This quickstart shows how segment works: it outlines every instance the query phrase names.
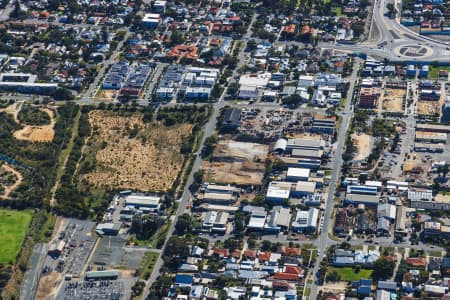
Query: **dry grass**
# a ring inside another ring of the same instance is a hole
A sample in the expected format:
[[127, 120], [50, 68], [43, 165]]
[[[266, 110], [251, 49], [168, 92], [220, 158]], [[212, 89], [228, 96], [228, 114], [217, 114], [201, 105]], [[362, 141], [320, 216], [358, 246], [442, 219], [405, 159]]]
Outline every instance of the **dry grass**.
[[391, 112], [404, 112], [403, 105], [406, 93], [406, 90], [402, 89], [393, 89], [387, 88], [385, 89], [384, 90], [385, 94], [382, 99], [382, 107], [384, 111]]
[[363, 160], [367, 158], [370, 155], [371, 151], [372, 138], [371, 136], [367, 134], [362, 134], [358, 135], [353, 133], [352, 138], [353, 144], [357, 147], [358, 151], [354, 158], [354, 160]]
[[268, 146], [260, 144], [239, 142], [228, 140], [222, 140], [218, 142], [215, 152], [214, 151], [212, 162], [204, 161], [202, 165], [207, 180], [220, 183], [235, 183], [239, 185], [260, 185], [262, 181], [268, 150]]
[[55, 271], [53, 271], [50, 273], [45, 275], [40, 278], [38, 288], [36, 294], [36, 299], [52, 299], [55, 295], [56, 294], [58, 285], [59, 285], [63, 278], [63, 274]]
[[440, 113], [440, 109], [441, 105], [440, 106], [440, 101], [418, 101], [417, 110], [418, 108], [418, 114], [421, 115], [433, 115], [437, 113]]
[[33, 142], [45, 142], [52, 141], [54, 137], [55, 114], [54, 111], [47, 108], [41, 108], [41, 110], [49, 115], [51, 119], [51, 123], [47, 125], [38, 126], [26, 125], [21, 129], [17, 131], [13, 134], [15, 138], [21, 140], [25, 140]]
[[[191, 134], [192, 124], [175, 125], [170, 128], [160, 124], [142, 122], [142, 115], [137, 113], [131, 116], [119, 116], [111, 112], [97, 111], [91, 111], [88, 117], [94, 132], [88, 141], [85, 156], [95, 155], [95, 165], [93, 170], [87, 174], [80, 175], [80, 179], [94, 186], [125, 189], [135, 189], [143, 191], [166, 191], [171, 188], [182, 167], [184, 157], [179, 153], [182, 142]], [[138, 128], [136, 137], [130, 137], [131, 128]]]

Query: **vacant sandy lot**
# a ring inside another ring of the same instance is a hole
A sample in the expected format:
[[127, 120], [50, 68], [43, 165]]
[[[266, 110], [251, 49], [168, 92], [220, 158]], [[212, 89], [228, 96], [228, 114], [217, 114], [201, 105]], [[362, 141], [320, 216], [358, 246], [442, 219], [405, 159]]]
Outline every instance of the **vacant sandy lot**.
[[438, 113], [439, 115], [441, 106], [440, 105], [440, 101], [418, 101], [417, 110], [418, 114], [421, 115], [433, 115], [437, 113]]
[[51, 119], [51, 123], [49, 125], [35, 126], [27, 125], [23, 125], [24, 127], [18, 131], [14, 132], [14, 138], [21, 140], [25, 140], [33, 142], [45, 142], [52, 141], [54, 137], [55, 114], [54, 111], [47, 108], [41, 108], [41, 110], [45, 112], [49, 115]]
[[[181, 170], [184, 158], [180, 153], [181, 143], [191, 134], [192, 124], [175, 125], [171, 127], [153, 123], [142, 123], [142, 115], [136, 113], [131, 116], [119, 116], [111, 112], [90, 111], [89, 118], [94, 133], [88, 140], [89, 145], [85, 149], [84, 157], [95, 156], [95, 166], [89, 173], [80, 175], [80, 180], [85, 181], [94, 186], [110, 187], [128, 189], [136, 189], [142, 191], [166, 191], [171, 188], [173, 183]], [[130, 134], [133, 130], [136, 134]]]
[[372, 138], [371, 136], [367, 134], [362, 134], [358, 135], [353, 133], [352, 138], [353, 143], [357, 148], [358, 150], [354, 158], [354, 160], [363, 160], [367, 158], [370, 155], [372, 146]]
[[383, 95], [382, 100], [382, 105], [383, 111], [390, 112], [404, 112], [403, 105], [406, 93], [406, 90], [400, 89], [394, 89], [386, 88], [385, 90], [384, 88], [385, 95]]
[[205, 172], [206, 180], [221, 183], [235, 183], [241, 185], [260, 185], [262, 181], [265, 166], [265, 162], [269, 149], [268, 145], [253, 143], [238, 142], [230, 140], [220, 140], [218, 143], [213, 156], [212, 162], [204, 161], [202, 164], [202, 168]]
[[103, 100], [113, 100], [117, 98], [119, 91], [117, 90], [107, 90], [101, 89], [97, 94], [97, 98], [99, 98]]

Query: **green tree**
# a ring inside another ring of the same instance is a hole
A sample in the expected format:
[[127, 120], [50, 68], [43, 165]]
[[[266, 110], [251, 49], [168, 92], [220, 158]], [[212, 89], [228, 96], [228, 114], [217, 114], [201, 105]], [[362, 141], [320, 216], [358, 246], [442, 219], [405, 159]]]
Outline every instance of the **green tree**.
[[184, 234], [192, 230], [192, 219], [190, 215], [186, 213], [181, 215], [180, 215], [175, 225], [176, 232], [179, 234]]
[[54, 95], [54, 99], [57, 100], [73, 100], [74, 98], [74, 97], [71, 91], [65, 88], [58, 88], [55, 93]]
[[393, 276], [393, 274], [395, 266], [395, 262], [394, 262], [383, 257], [379, 259], [374, 263], [373, 268], [374, 272], [372, 273], [372, 277], [376, 280], [384, 280], [389, 278]]

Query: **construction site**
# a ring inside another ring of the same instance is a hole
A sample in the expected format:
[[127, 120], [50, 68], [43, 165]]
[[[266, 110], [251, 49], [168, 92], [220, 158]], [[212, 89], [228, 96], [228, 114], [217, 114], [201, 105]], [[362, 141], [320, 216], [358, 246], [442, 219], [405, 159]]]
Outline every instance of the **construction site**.
[[202, 168], [208, 181], [226, 184], [249, 185], [261, 185], [265, 167], [265, 163], [268, 156], [269, 146], [264, 144], [240, 142], [229, 140], [221, 139], [217, 144], [216, 148], [210, 161], [203, 161]]

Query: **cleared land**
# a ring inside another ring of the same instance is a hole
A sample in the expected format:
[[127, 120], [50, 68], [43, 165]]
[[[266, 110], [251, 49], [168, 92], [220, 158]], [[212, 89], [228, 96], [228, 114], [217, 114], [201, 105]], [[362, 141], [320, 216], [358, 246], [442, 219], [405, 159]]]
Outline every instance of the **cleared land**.
[[357, 147], [358, 151], [354, 158], [354, 160], [363, 160], [367, 158], [370, 155], [371, 151], [372, 142], [372, 138], [371, 136], [367, 134], [362, 134], [358, 135], [353, 133], [352, 138], [353, 144]]
[[90, 171], [80, 175], [81, 182], [86, 181], [89, 185], [123, 189], [135, 189], [143, 191], [166, 191], [171, 188], [182, 167], [184, 158], [180, 151], [181, 145], [191, 133], [193, 125], [189, 124], [174, 125], [169, 127], [155, 123], [143, 123], [141, 114], [137, 113], [129, 116], [120, 116], [112, 112], [94, 110], [89, 113], [89, 119], [93, 132], [88, 141], [88, 145], [85, 149], [84, 159], [94, 161]]
[[367, 269], [361, 269], [357, 274], [353, 269], [349, 267], [339, 268], [333, 267], [329, 267], [327, 272], [329, 273], [335, 271], [340, 276], [340, 280], [350, 282], [358, 280], [362, 278], [370, 278], [373, 272], [373, 270]]
[[221, 183], [235, 183], [241, 185], [257, 185], [262, 183], [263, 176], [268, 150], [269, 150], [267, 145], [252, 143], [238, 142], [230, 140], [220, 140], [217, 144], [211, 162], [205, 161], [202, 164], [202, 168], [205, 172], [206, 180]]
[[388, 89], [384, 89], [385, 94], [384, 94], [382, 102], [382, 107], [384, 111], [391, 112], [404, 112], [404, 110], [403, 106], [406, 93], [406, 90], [402, 89], [394, 89], [386, 88]]
[[23, 125], [23, 128], [17, 131], [13, 134], [16, 139], [29, 141], [34, 142], [45, 142], [52, 141], [54, 137], [55, 114], [54, 111], [47, 108], [41, 108], [41, 111], [46, 112], [49, 116], [51, 120], [50, 123], [51, 124], [38, 126], [28, 125]]
[[418, 101], [417, 109], [419, 115], [433, 115], [437, 113], [438, 114], [440, 113], [440, 109], [441, 105], [440, 106], [440, 101]]
[[32, 218], [32, 212], [28, 210], [22, 211], [13, 210], [5, 209], [0, 209], [0, 263], [5, 264], [12, 262], [15, 262], [17, 256], [19, 252], [26, 234], [29, 224]]

